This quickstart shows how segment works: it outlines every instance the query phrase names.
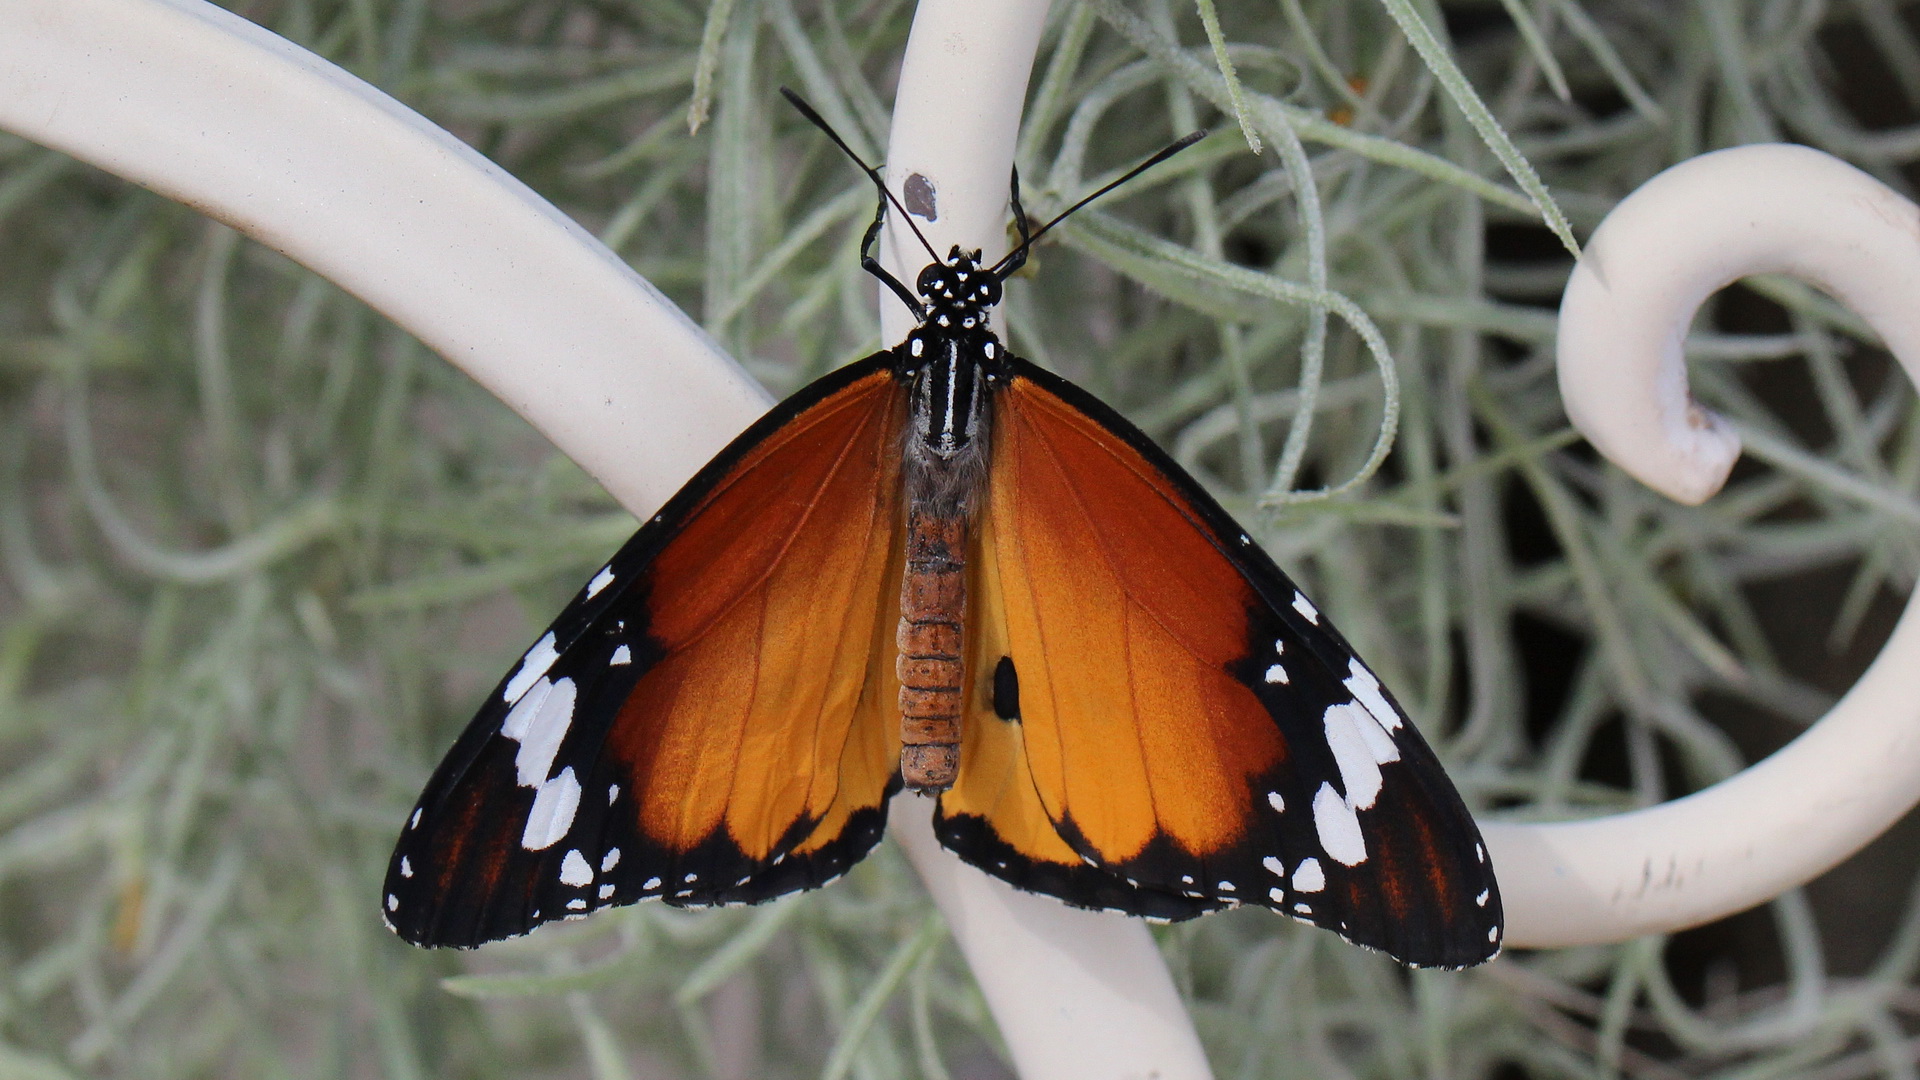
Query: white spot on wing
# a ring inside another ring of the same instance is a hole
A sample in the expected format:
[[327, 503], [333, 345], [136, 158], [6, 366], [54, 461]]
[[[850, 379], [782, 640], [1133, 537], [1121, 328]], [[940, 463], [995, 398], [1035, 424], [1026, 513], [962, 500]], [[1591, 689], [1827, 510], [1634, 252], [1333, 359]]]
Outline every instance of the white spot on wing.
[[1487, 904], [1490, 896], [1490, 890], [1484, 890], [1476, 896], [1475, 901], [1476, 905], [1483, 907]]
[[392, 894], [388, 894], [386, 898], [386, 907], [389, 912], [397, 911], [398, 904], [398, 900], [396, 896]]
[[558, 655], [555, 646], [555, 635], [550, 631], [540, 639], [524, 657], [519, 667], [503, 689], [503, 700], [513, 704], [548, 671]]
[[414, 874], [408, 857], [403, 856], [400, 863], [400, 873], [403, 878], [411, 878]]
[[1270, 684], [1288, 684], [1290, 679], [1284, 667], [1277, 663], [1270, 666], [1265, 673], [1265, 681]]
[[1276, 904], [1282, 903], [1285, 898], [1284, 890], [1278, 887], [1274, 887], [1269, 889], [1269, 897], [1270, 901]]
[[1324, 889], [1326, 882], [1323, 869], [1317, 859], [1309, 857], [1303, 860], [1295, 869], [1291, 879], [1293, 888], [1298, 892], [1318, 892]]
[[1308, 904], [1303, 902], [1294, 904], [1294, 911], [1298, 914], [1304, 916], [1312, 916], [1312, 907]]
[[1267, 801], [1276, 813], [1283, 813], [1285, 810], [1285, 802], [1283, 797], [1276, 791], [1271, 791], [1267, 793]]
[[661, 878], [657, 877], [650, 877], [642, 885], [643, 890], [649, 891], [657, 889], [661, 886], [662, 882]]
[[555, 757], [572, 721], [577, 690], [572, 679], [564, 678], [550, 685], [543, 676], [509, 713], [501, 728], [502, 735], [521, 743], [515, 758], [518, 785], [528, 787], [537, 787], [547, 780]]
[[586, 589], [585, 598], [591, 599], [613, 582], [615, 578], [609, 566], [602, 569], [589, 583]]
[[603, 900], [611, 898], [616, 890], [616, 886], [610, 882], [599, 885], [598, 894], [598, 898]]
[[1319, 621], [1319, 612], [1303, 593], [1296, 591], [1295, 597], [1292, 604], [1293, 608], [1311, 623], [1317, 625]]
[[1223, 880], [1217, 883], [1217, 888], [1221, 891], [1231, 892], [1236, 890], [1236, 886], [1232, 882]]
[[568, 851], [562, 862], [558, 878], [563, 884], [574, 887], [582, 887], [592, 882], [594, 876], [591, 867], [577, 848]]
[[581, 792], [571, 766], [562, 769], [558, 775], [540, 785], [523, 833], [522, 846], [529, 851], [543, 850], [564, 838], [571, 828]]
[[1379, 724], [1389, 732], [1398, 730], [1402, 725], [1402, 718], [1383, 695], [1377, 678], [1356, 658], [1350, 658], [1350, 674], [1343, 684], [1355, 698]]
[[1497, 926], [1489, 929], [1487, 939], [1489, 943], [1495, 943], [1498, 941], [1499, 929]]
[[568, 911], [584, 911], [588, 905], [586, 900], [582, 898], [575, 898], [568, 901], [567, 906]]
[[1316, 829], [1323, 850], [1331, 857], [1347, 866], [1355, 866], [1365, 861], [1367, 856], [1364, 839], [1354, 810], [1334, 789], [1331, 784], [1323, 782], [1313, 800], [1312, 806]]
[[422, 809], [416, 808], [411, 817], [407, 828], [410, 830], [418, 826], [422, 813]]
[[608, 789], [607, 798], [608, 803], [611, 804], [616, 800], [620, 792], [620, 788], [618, 784], [610, 784]]
[[611, 871], [620, 863], [621, 851], [617, 846], [608, 850], [601, 860], [600, 869], [601, 873], [606, 873]]
[[1347, 804], [1354, 809], [1371, 809], [1382, 787], [1382, 776], [1372, 748], [1362, 731], [1362, 726], [1378, 730], [1364, 710], [1350, 702], [1327, 707], [1323, 718], [1325, 738], [1339, 768]]
[[631, 653], [629, 648], [625, 643], [616, 648], [609, 661], [609, 666], [622, 666], [631, 664]]

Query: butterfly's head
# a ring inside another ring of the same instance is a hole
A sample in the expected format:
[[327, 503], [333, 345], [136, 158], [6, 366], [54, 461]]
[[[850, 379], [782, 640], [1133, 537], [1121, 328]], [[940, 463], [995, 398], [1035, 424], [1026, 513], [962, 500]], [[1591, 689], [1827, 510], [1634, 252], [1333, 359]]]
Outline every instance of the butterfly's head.
[[1000, 302], [1002, 294], [1001, 282], [993, 272], [980, 268], [980, 251], [964, 252], [956, 244], [944, 263], [931, 263], [922, 270], [916, 283], [919, 294], [924, 298], [928, 322], [951, 329], [969, 329], [986, 324], [986, 312]]

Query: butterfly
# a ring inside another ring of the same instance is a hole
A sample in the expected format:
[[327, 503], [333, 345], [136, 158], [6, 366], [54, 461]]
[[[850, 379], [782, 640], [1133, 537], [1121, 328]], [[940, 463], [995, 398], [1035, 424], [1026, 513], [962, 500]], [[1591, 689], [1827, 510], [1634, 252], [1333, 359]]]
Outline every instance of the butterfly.
[[[883, 182], [803, 100], [787, 96], [880, 186], [881, 206], [862, 243], [863, 264], [919, 316], [904, 342], [827, 374], [773, 409], [716, 456], [600, 569], [494, 690], [430, 779], [395, 848], [381, 901], [388, 925], [412, 944], [468, 947], [645, 898], [681, 907], [756, 903], [841, 877], [881, 839], [890, 798], [904, 787], [935, 798], [935, 836], [964, 861], [1012, 885], [1081, 906], [1174, 921], [1244, 904], [1269, 908], [1418, 966], [1462, 967], [1496, 955], [1503, 927], [1497, 885], [1474, 819], [1403, 710], [1322, 613], [1193, 479], [1131, 423], [1084, 391], [1006, 350], [988, 317], [1035, 240], [1066, 214], [1031, 230], [1014, 181], [1010, 204], [1022, 243], [992, 266], [958, 247], [929, 261], [910, 290], [870, 255], [890, 204], [912, 225]], [[1075, 205], [1075, 209], [1199, 139], [1196, 132]]]

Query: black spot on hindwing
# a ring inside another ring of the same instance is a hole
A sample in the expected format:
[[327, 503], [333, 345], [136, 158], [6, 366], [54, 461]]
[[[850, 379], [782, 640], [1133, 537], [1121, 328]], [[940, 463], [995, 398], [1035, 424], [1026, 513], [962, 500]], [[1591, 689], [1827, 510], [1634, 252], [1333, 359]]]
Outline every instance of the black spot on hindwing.
[[996, 665], [993, 673], [992, 690], [992, 706], [995, 713], [1002, 720], [1018, 722], [1020, 715], [1018, 674], [1011, 656], [1002, 656]]

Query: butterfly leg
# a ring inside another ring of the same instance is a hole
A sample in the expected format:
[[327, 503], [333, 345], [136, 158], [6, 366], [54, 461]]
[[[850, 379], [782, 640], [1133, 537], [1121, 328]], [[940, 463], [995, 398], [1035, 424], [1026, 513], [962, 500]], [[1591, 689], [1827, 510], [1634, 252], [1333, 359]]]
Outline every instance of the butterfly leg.
[[1027, 261], [1031, 240], [1030, 223], [1021, 201], [1017, 164], [1012, 169], [1010, 185], [1010, 200], [1015, 226], [1020, 238], [1020, 243], [1005, 259], [1002, 264], [994, 273], [1002, 280], [1015, 274]]
[[880, 232], [885, 224], [889, 203], [883, 190], [875, 217], [865, 232], [861, 246], [861, 267], [890, 288], [921, 319], [925, 319], [925, 309], [914, 293], [888, 271], [872, 253]]

